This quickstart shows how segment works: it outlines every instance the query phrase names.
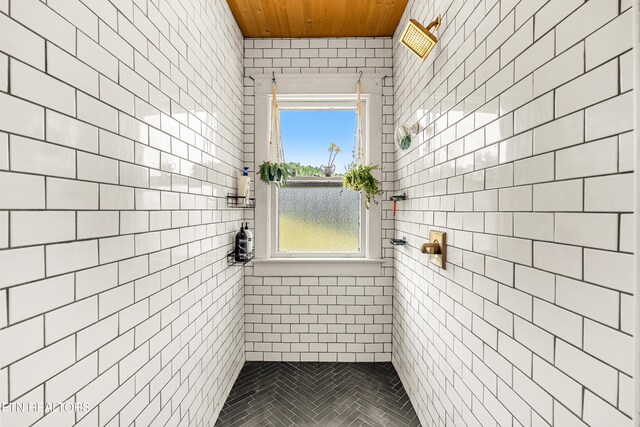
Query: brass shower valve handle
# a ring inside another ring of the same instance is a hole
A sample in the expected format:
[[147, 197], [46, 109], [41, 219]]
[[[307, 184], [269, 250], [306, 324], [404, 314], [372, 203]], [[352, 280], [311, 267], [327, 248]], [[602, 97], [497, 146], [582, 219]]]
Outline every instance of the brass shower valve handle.
[[429, 242], [422, 244], [421, 248], [421, 252], [425, 254], [437, 254], [441, 252], [440, 243], [436, 240], [432, 241], [434, 242]]
[[447, 245], [446, 232], [434, 230], [430, 230], [427, 242], [421, 245], [421, 252], [427, 255], [430, 263], [434, 264], [443, 269], [446, 269], [446, 259]]

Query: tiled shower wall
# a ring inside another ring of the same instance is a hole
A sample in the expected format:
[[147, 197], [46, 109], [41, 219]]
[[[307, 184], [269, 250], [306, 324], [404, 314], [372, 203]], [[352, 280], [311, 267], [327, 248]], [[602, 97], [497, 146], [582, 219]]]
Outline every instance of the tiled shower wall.
[[0, 402], [71, 402], [88, 405], [88, 411], [43, 414], [42, 409], [25, 413], [1, 411], [2, 426], [83, 426], [212, 425], [243, 362], [243, 272], [238, 267], [227, 267], [225, 256], [243, 214], [226, 208], [224, 195], [233, 187], [243, 157], [242, 134], [242, 37], [225, 2], [148, 0], [89, 1], [69, 0], [0, 0], [0, 273]]
[[[396, 124], [420, 122], [424, 128], [407, 152], [396, 152], [396, 190], [407, 190], [410, 200], [402, 204], [396, 220], [397, 232], [408, 235], [412, 246], [395, 250], [393, 360], [424, 425], [491, 426], [563, 426], [618, 427], [631, 426], [633, 349], [632, 344], [633, 240], [633, 175], [631, 23], [631, 1], [584, 0], [410, 0], [393, 45], [410, 16], [426, 23], [441, 13], [440, 42], [423, 63], [399, 47], [394, 52]], [[448, 262], [444, 270], [434, 267], [417, 249], [432, 228], [449, 233]]]
[[[383, 275], [378, 277], [255, 277], [250, 263], [246, 269], [245, 306], [246, 360], [320, 361], [387, 361], [391, 360], [393, 251], [387, 239], [393, 236], [393, 215], [390, 202], [384, 202], [382, 216]], [[254, 145], [267, 142], [254, 140], [254, 104], [252, 76], [275, 73], [295, 74], [314, 73], [378, 73], [386, 77], [383, 84], [383, 182], [385, 193], [381, 198], [387, 201], [393, 188], [393, 101], [392, 50], [390, 38], [334, 38], [326, 39], [246, 39], [244, 56], [245, 74], [245, 160], [253, 171]], [[348, 155], [350, 149], [343, 148], [343, 155]]]

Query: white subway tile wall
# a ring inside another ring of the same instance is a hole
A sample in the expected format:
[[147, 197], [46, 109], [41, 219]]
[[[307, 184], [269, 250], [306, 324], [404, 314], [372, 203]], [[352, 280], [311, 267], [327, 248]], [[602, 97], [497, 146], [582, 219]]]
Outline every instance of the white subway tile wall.
[[[630, 315], [633, 288], [632, 201], [632, 98], [630, 82], [631, 5], [607, 0], [478, 0], [410, 0], [394, 39], [394, 125], [420, 123], [423, 129], [409, 151], [396, 151], [394, 191], [406, 191], [411, 202], [399, 204], [395, 224], [396, 234], [407, 236], [410, 246], [396, 247], [393, 302], [393, 360], [423, 425], [510, 426], [631, 426], [632, 325]], [[425, 23], [441, 13], [443, 25], [435, 33], [441, 40], [423, 63], [397, 43], [409, 17]], [[446, 270], [437, 268], [417, 249], [432, 229], [448, 231], [449, 255]]]
[[328, 361], [359, 362], [390, 361], [392, 348], [393, 249], [388, 240], [394, 237], [392, 202], [388, 201], [392, 193], [394, 174], [392, 44], [391, 38], [322, 38], [318, 39], [246, 39], [244, 43], [245, 87], [245, 163], [254, 171], [254, 144], [262, 143], [254, 140], [254, 116], [253, 75], [268, 74], [340, 73], [377, 73], [385, 77], [383, 84], [383, 118], [382, 177], [384, 194], [382, 198], [382, 231], [383, 275], [378, 277], [261, 277], [253, 275], [253, 268], [249, 263], [245, 273], [245, 324], [247, 360], [290, 361]]
[[0, 246], [0, 402], [89, 403], [89, 412], [48, 413], [0, 413], [0, 424], [15, 427], [38, 425], [72, 426], [159, 425], [212, 426], [244, 361], [244, 276], [242, 268], [227, 266], [226, 256], [244, 213], [226, 208], [226, 193], [232, 191], [243, 162], [243, 38], [225, 1], [131, 1], [26, 0], [0, 3]]

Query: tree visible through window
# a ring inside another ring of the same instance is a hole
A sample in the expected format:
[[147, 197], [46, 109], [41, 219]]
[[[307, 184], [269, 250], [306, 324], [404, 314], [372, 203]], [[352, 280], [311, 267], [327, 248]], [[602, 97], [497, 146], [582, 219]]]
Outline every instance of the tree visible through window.
[[282, 109], [280, 118], [282, 141], [285, 159], [293, 168], [294, 174], [285, 187], [277, 190], [277, 253], [359, 253], [361, 246], [361, 205], [359, 193], [341, 189], [342, 177], [352, 159], [353, 138], [355, 121], [355, 110], [335, 109], [314, 110], [304, 109]]

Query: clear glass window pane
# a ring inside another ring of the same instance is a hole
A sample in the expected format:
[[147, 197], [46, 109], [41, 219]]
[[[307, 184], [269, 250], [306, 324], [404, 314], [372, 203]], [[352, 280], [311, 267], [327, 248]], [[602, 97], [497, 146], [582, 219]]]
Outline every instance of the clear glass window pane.
[[356, 192], [345, 190], [338, 186], [311, 186], [303, 184], [299, 185], [289, 185], [278, 190], [278, 252], [331, 252], [358, 253], [360, 249], [360, 195]]

